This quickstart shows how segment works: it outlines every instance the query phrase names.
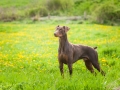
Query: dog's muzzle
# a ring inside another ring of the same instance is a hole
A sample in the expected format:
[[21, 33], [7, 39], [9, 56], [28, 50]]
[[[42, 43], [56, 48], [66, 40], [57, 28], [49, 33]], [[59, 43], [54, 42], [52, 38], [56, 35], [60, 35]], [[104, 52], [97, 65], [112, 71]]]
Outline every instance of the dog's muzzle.
[[57, 37], [57, 35], [58, 34], [54, 33], [54, 36]]

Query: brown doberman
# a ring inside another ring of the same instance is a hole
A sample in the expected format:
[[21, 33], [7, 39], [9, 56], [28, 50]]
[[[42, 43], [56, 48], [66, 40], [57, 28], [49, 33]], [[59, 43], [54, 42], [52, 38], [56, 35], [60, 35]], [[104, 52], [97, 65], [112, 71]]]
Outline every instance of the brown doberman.
[[99, 64], [98, 61], [98, 55], [96, 50], [94, 50], [98, 47], [91, 47], [83, 45], [72, 44], [70, 43], [69, 42], [67, 38], [67, 32], [70, 28], [66, 26], [59, 26], [59, 24], [56, 28], [56, 32], [55, 30], [54, 35], [55, 37], [59, 37], [59, 42], [58, 57], [59, 63], [60, 67], [59, 65], [60, 71], [62, 76], [64, 77], [63, 70], [63, 64], [67, 64], [68, 65], [70, 76], [72, 73], [72, 64], [76, 62], [77, 60], [82, 59], [83, 59], [88, 70], [92, 73], [94, 73], [94, 70], [92, 66], [94, 66], [94, 68], [95, 68], [100, 72], [101, 72], [102, 75], [106, 75], [105, 74], [102, 69], [101, 69]]

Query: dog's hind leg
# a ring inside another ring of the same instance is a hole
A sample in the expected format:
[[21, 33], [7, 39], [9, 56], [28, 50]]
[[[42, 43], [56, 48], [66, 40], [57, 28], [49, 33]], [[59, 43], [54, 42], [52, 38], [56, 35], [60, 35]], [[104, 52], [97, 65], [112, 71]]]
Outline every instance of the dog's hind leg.
[[93, 70], [92, 63], [88, 60], [84, 60], [86, 67], [91, 73], [94, 73], [94, 68]]
[[100, 73], [101, 71], [101, 73], [104, 77], [105, 75], [104, 71], [100, 68], [100, 66], [98, 62], [98, 60], [92, 60], [91, 62], [95, 69], [96, 68]]

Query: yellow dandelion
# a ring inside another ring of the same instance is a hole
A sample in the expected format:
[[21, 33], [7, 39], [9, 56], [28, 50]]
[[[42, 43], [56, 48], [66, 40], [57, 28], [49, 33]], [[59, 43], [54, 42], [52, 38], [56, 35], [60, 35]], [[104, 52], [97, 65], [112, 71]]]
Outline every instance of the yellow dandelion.
[[107, 62], [108, 61], [104, 58], [103, 57], [101, 61], [103, 62]]
[[24, 58], [23, 54], [22, 53], [21, 51], [18, 55], [18, 58]]
[[106, 60], [102, 60], [102, 62], [106, 62]]

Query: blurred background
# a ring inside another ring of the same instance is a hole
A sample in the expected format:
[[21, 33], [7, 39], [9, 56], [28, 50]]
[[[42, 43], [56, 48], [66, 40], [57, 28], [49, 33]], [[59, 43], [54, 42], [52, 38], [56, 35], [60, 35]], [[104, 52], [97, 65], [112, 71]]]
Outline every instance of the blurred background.
[[51, 20], [79, 20], [78, 24], [79, 23], [83, 23], [83, 21], [88, 21], [91, 23], [109, 24], [112, 25], [119, 25], [120, 19], [120, 0], [0, 0], [0, 21], [7, 22], [17, 20], [22, 20], [29, 19], [35, 21], [46, 20], [50, 19]]

